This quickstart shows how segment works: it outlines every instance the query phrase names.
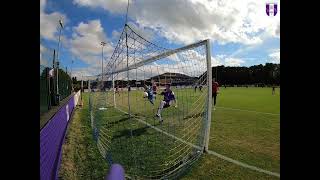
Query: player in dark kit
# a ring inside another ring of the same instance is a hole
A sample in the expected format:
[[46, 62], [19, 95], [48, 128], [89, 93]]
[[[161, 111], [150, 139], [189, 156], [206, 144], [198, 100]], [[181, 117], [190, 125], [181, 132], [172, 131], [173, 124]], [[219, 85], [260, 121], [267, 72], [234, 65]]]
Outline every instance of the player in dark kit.
[[156, 116], [159, 117], [160, 122], [164, 122], [163, 121], [161, 117], [161, 112], [163, 109], [164, 108], [170, 107], [173, 104], [175, 104], [175, 107], [177, 107], [177, 101], [173, 91], [170, 89], [170, 85], [168, 83], [166, 86], [166, 89], [160, 94], [164, 96], [163, 102], [162, 100], [160, 103], [160, 105], [157, 112]]
[[152, 89], [154, 96], [153, 95], [154, 99], [156, 99], [157, 90], [157, 86], [155, 82], [153, 82]]
[[216, 102], [218, 91], [219, 93], [219, 86], [218, 82], [217, 82], [214, 80], [213, 79], [212, 86], [212, 97], [214, 100], [214, 111], [215, 109]]
[[272, 95], [275, 95], [275, 86], [273, 86], [272, 89]]

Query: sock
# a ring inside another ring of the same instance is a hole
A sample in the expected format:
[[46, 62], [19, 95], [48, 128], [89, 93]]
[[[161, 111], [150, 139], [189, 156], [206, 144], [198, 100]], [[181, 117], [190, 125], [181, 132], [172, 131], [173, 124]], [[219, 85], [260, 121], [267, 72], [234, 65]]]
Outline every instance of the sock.
[[158, 109], [158, 113], [156, 114], [160, 115], [161, 113], [162, 108], [163, 109], [165, 102], [166, 101], [161, 101], [160, 105]]

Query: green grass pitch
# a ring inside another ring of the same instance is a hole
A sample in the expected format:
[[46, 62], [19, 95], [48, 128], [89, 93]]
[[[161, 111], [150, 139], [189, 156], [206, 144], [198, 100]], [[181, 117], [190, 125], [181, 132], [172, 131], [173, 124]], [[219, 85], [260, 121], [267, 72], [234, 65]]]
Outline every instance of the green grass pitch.
[[[125, 168], [127, 172], [143, 173], [143, 171], [157, 171], [162, 172], [178, 162], [181, 157], [187, 157], [191, 154], [186, 145], [169, 137], [161, 135], [153, 129], [135, 121], [128, 121], [127, 115], [107, 105], [108, 110], [95, 113], [98, 118], [110, 117], [105, 125], [102, 120], [97, 124], [106, 129], [104, 135], [99, 134], [106, 140], [97, 147], [93, 139], [88, 108], [88, 94], [84, 93], [83, 97], [85, 106], [81, 109], [76, 110], [68, 132], [67, 138], [63, 147], [62, 165], [60, 169], [60, 179], [102, 179], [107, 172], [107, 163], [100, 154], [99, 149], [107, 149], [109, 145], [114, 159], [120, 159], [126, 164]], [[217, 106], [212, 115], [211, 131], [209, 149], [223, 155], [250, 165], [274, 172], [280, 173], [280, 89], [276, 89], [276, 94], [272, 95], [271, 88], [222, 88], [218, 97]], [[149, 102], [142, 98], [142, 92], [132, 91], [130, 97], [131, 113], [138, 117], [144, 117], [144, 121], [158, 128], [194, 144], [202, 144], [198, 141], [201, 130], [200, 121], [202, 117], [203, 108], [197, 104], [204, 104], [206, 98], [202, 96], [198, 89], [195, 94], [193, 89], [183, 90], [174, 90], [178, 99], [178, 108], [171, 107], [163, 111], [164, 124], [160, 124], [154, 116], [161, 97], [157, 97], [154, 108]], [[204, 154], [181, 179], [278, 179], [278, 178], [238, 166], [209, 154]], [[118, 108], [128, 112], [127, 106], [128, 100], [126, 92], [122, 92], [120, 96], [116, 95]], [[137, 162], [124, 155], [123, 152], [140, 157]], [[133, 129], [133, 139], [128, 139], [128, 129]], [[112, 94], [108, 93], [107, 101], [112, 102]], [[127, 142], [134, 142], [134, 146], [123, 146]], [[105, 144], [110, 136], [111, 143]], [[104, 106], [104, 104], [96, 104], [96, 106]], [[151, 162], [144, 166], [143, 162]], [[138, 163], [140, 168], [135, 168]], [[121, 152], [116, 150], [122, 148]]]

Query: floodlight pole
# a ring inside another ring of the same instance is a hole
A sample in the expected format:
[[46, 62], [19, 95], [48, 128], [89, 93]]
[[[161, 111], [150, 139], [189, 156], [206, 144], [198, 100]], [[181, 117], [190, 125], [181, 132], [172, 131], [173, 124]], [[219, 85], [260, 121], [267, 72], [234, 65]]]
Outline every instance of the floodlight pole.
[[74, 61], [72, 59], [71, 66], [70, 75], [72, 79], [72, 73], [73, 63]]
[[206, 41], [206, 51], [207, 69], [207, 79], [208, 89], [207, 110], [207, 114], [205, 136], [204, 152], [208, 152], [209, 148], [208, 150], [210, 135], [211, 122], [212, 112], [212, 75], [211, 58], [211, 54], [210, 41], [208, 38]]
[[102, 90], [104, 86], [103, 81], [103, 61], [104, 55], [103, 54], [104, 46], [107, 44], [105, 42], [101, 42], [100, 44], [102, 47], [102, 52], [101, 67], [101, 71], [102, 69], [101, 76], [101, 84], [102, 88], [101, 86], [102, 89], [100, 90]]
[[81, 84], [81, 91], [80, 89], [81, 97], [81, 108], [83, 105], [83, 99], [82, 95], [84, 91], [83, 88], [83, 75], [82, 73]]
[[[60, 48], [61, 34], [63, 26], [62, 21], [60, 18], [59, 23], [60, 27], [59, 29], [59, 33], [58, 46], [57, 55], [56, 68], [56, 70], [57, 68], [56, 73], [57, 71], [56, 76], [57, 81], [56, 79], [57, 84], [56, 82], [57, 91], [58, 92], [56, 92], [58, 96], [59, 92], [59, 84], [58, 86], [59, 80], [59, 74], [58, 76], [59, 70], [59, 60]], [[60, 102], [60, 98], [59, 96], [59, 100]]]

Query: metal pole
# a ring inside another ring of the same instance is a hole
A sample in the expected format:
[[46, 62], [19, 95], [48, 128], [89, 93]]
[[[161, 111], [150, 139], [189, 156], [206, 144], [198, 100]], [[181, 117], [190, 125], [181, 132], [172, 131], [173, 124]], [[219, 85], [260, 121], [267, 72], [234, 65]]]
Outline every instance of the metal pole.
[[104, 45], [102, 45], [102, 54], [101, 67], [102, 72], [100, 73], [102, 73], [101, 78], [102, 87], [101, 87], [103, 90], [103, 51]]
[[208, 89], [207, 114], [207, 121], [205, 135], [205, 145], [204, 152], [208, 152], [209, 141], [210, 135], [211, 121], [212, 113], [212, 73], [211, 60], [211, 56], [210, 41], [208, 38], [206, 41], [206, 51], [207, 69], [207, 79]]
[[54, 66], [52, 66], [54, 69], [56, 64], [55, 59], [56, 56], [55, 55], [55, 50], [54, 48], [53, 57], [53, 64], [52, 65]]
[[[52, 97], [53, 101], [52, 104], [55, 105], [55, 91], [56, 93], [55, 87], [56, 87], [54, 83], [55, 83], [55, 79], [53, 79], [57, 77], [56, 76], [55, 74], [53, 78], [52, 84], [53, 88], [51, 93], [53, 94], [51, 94], [53, 98]], [[55, 50], [54, 48], [53, 57], [53, 68], [54, 70], [53, 71], [55, 72], [56, 65], [55, 58], [56, 60], [56, 55]]]
[[48, 102], [48, 111], [51, 107], [51, 97], [50, 82], [50, 77], [49, 73], [50, 69], [47, 69], [46, 72], [47, 84], [48, 92], [47, 96]]
[[82, 74], [81, 83], [81, 93], [83, 90], [83, 76]]
[[59, 29], [59, 33], [58, 44], [57, 59], [58, 62], [59, 60], [59, 52], [60, 48], [61, 34], [61, 28], [62, 30], [61, 26]]
[[58, 46], [57, 57], [57, 61], [56, 59], [57, 66], [56, 64], [57, 72], [57, 79], [56, 77], [57, 81], [57, 85], [56, 83], [57, 89], [57, 94], [59, 94], [59, 84], [58, 86], [59, 80], [59, 74], [58, 76], [59, 70], [59, 54], [60, 46], [60, 42], [61, 36], [60, 38], [61, 34], [61, 29], [60, 27], [59, 36]]
[[106, 43], [105, 42], [101, 42], [102, 48], [102, 52], [101, 67], [101, 71], [102, 69], [101, 76], [101, 90], [102, 90], [104, 86], [103, 81], [103, 57], [104, 59], [103, 50]]
[[81, 97], [81, 108], [83, 105], [83, 96], [82, 98], [83, 90], [83, 76], [82, 74], [81, 85], [81, 91], [80, 89]]
[[126, 15], [125, 24], [127, 24], [128, 12], [129, 4], [129, 0], [128, 1], [127, 6]]
[[113, 67], [112, 65], [112, 82], [113, 96], [113, 104], [116, 109], [115, 93], [114, 80]]
[[70, 72], [71, 70], [70, 75], [72, 79], [72, 72], [73, 68], [72, 70], [73, 66], [73, 61], [74, 63], [73, 59], [71, 64], [71, 68]]
[[[57, 59], [56, 64], [57, 62], [57, 68], [56, 66], [57, 70], [57, 86], [56, 84], [57, 88], [57, 94], [59, 94], [59, 84], [58, 86], [59, 80], [59, 74], [58, 76], [59, 70], [59, 59], [60, 49], [61, 33], [63, 26], [62, 27], [62, 22], [63, 21], [59, 20], [60, 28], [59, 33], [58, 48], [57, 55]], [[59, 96], [59, 100], [60, 102], [60, 98]]]
[[[129, 119], [131, 118], [131, 114], [130, 101], [130, 93], [129, 89], [130, 85], [129, 76], [129, 69], [127, 72], [127, 80], [128, 96], [128, 107]], [[129, 65], [128, 64], [129, 59], [128, 58], [129, 54], [128, 49], [128, 40], [127, 33], [128, 35], [127, 30], [127, 24], [125, 25], [126, 31], [126, 53], [127, 67], [127, 69]]]

